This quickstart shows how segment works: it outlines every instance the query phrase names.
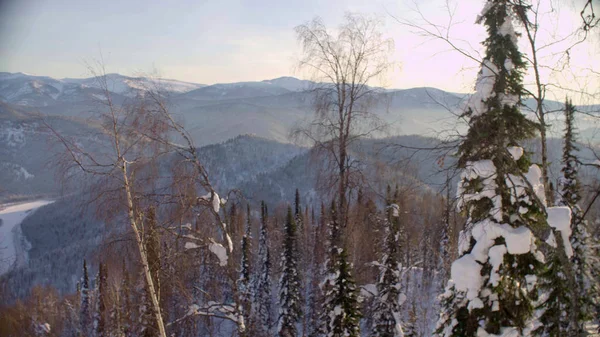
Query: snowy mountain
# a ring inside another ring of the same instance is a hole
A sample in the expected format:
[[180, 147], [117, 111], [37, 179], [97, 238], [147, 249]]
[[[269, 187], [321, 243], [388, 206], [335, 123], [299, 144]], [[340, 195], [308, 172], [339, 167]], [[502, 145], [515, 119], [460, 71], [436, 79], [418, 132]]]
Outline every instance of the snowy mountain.
[[[242, 134], [252, 134], [281, 142], [288, 141], [290, 129], [311, 117], [314, 112], [312, 92], [304, 90], [314, 87], [314, 82], [288, 77], [282, 77], [263, 81], [204, 85], [171, 80], [160, 80], [159, 86], [169, 92], [168, 101], [171, 112], [181, 118], [186, 128], [190, 130], [196, 144], [200, 146], [222, 142]], [[389, 124], [388, 132], [379, 136], [416, 134], [435, 137], [443, 137], [449, 133], [463, 132], [466, 126], [457, 117], [463, 110], [469, 95], [452, 93], [433, 88], [397, 89], [382, 90], [372, 111]], [[33, 108], [45, 115], [84, 118], [92, 117], [95, 112], [105, 108], [102, 104], [103, 97], [94, 78], [80, 79], [56, 79], [19, 73], [0, 73], [0, 101], [24, 108]], [[154, 83], [152, 79], [140, 77], [136, 78], [115, 74], [107, 74], [107, 80], [113, 102], [119, 104], [125, 102], [144, 88]], [[596, 125], [585, 115], [580, 115], [580, 135], [593, 136]], [[549, 117], [555, 136], [559, 135], [562, 129], [562, 115], [558, 113]], [[548, 108], [559, 111], [562, 103], [547, 101]], [[598, 107], [578, 107], [588, 111], [599, 111]], [[532, 106], [532, 100], [526, 100], [526, 105]]]
[[[113, 73], [106, 75], [108, 87], [109, 90], [115, 93], [128, 96], [132, 96], [139, 91], [142, 91], [149, 87], [157, 86], [165, 91], [178, 94], [188, 92], [202, 87], [206, 85], [175, 80], [159, 78], [139, 77], [131, 77]], [[62, 79], [63, 82], [77, 84], [85, 87], [98, 88], [99, 86], [98, 82], [94, 77], [80, 79], [68, 78]]]
[[189, 92], [183, 95], [186, 98], [209, 101], [217, 101], [231, 99], [236, 99], [253, 97], [274, 96], [284, 94], [291, 91], [283, 87], [266, 82], [237, 82], [239, 83], [216, 84], [200, 88]]
[[269, 83], [286, 89], [292, 91], [301, 91], [310, 90], [315, 84], [315, 82], [306, 80], [301, 80], [293, 77], [287, 76], [283, 76], [285, 77], [281, 77], [269, 80], [264, 80], [261, 82]]
[[[95, 78], [73, 79], [75, 78], [56, 79], [44, 76], [35, 76], [22, 73], [9, 73], [1, 72], [0, 77], [0, 100], [19, 105], [33, 107], [46, 107], [66, 102], [75, 103], [102, 100], [103, 96], [99, 83]], [[130, 77], [117, 74], [107, 74], [107, 81], [108, 89], [120, 98], [134, 96], [146, 87], [156, 85], [163, 90], [177, 94], [193, 90], [202, 87], [202, 84], [198, 84], [166, 79], [154, 79], [143, 77]]]

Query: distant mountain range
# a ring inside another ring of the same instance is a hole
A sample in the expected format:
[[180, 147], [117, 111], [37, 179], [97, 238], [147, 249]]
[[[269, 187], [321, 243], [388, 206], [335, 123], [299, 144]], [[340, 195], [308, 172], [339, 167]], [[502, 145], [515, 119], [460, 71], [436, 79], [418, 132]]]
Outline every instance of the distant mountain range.
[[[108, 74], [106, 78], [113, 102], [119, 104], [137, 95], [149, 86], [156, 86], [168, 94], [171, 112], [181, 118], [199, 146], [222, 142], [242, 134], [251, 134], [283, 142], [289, 141], [289, 132], [292, 127], [311, 117], [313, 113], [313, 95], [308, 89], [314, 87], [315, 82], [289, 77], [282, 77], [270, 80], [207, 85], [164, 79], [155, 79], [143, 77], [130, 77], [117, 74]], [[384, 89], [372, 111], [390, 125], [388, 133], [378, 136], [415, 134], [439, 137], [445, 132], [464, 131], [464, 124], [456, 117], [462, 110], [469, 95], [447, 92], [433, 88]], [[104, 96], [95, 78], [71, 79], [56, 79], [44, 76], [34, 76], [21, 73], [0, 73], [0, 101], [17, 109], [33, 110], [49, 116], [87, 118], [100, 109]], [[563, 103], [547, 101], [548, 109], [559, 110]], [[585, 129], [591, 127], [590, 123], [580, 123], [583, 137], [592, 132]], [[563, 128], [557, 123], [555, 132], [559, 132]], [[532, 101], [526, 101], [527, 105], [532, 105]], [[563, 118], [559, 114], [555, 120]]]
[[[0, 189], [17, 194], [45, 193], [55, 191], [58, 185], [52, 175], [53, 170], [45, 170], [49, 159], [56, 159], [56, 148], [52, 148], [53, 140], [36, 115], [40, 114], [57, 129], [91, 147], [98, 146], [98, 129], [92, 115], [102, 108], [103, 94], [95, 78], [75, 79], [57, 79], [20, 73], [0, 73], [0, 167], [5, 172], [0, 177]], [[206, 85], [179, 81], [109, 74], [106, 79], [113, 101], [117, 104], [123, 103], [141, 93], [149, 86], [156, 86], [167, 93], [172, 114], [183, 121], [198, 147], [225, 142], [240, 135], [251, 135], [283, 143], [290, 143], [290, 130], [313, 117], [313, 96], [309, 89], [316, 83], [291, 77], [283, 77], [262, 81]], [[464, 94], [451, 93], [433, 88], [415, 88], [402, 90], [382, 90], [372, 111], [389, 124], [389, 129], [375, 136], [382, 137], [408, 135], [417, 135], [438, 138], [465, 131], [465, 124], [457, 117], [469, 96]], [[581, 114], [579, 122], [581, 139], [598, 138], [598, 119]], [[562, 114], [557, 114], [549, 121], [556, 137], [562, 134]], [[562, 103], [547, 101], [549, 109], [560, 109]], [[596, 111], [596, 107], [582, 107]]]

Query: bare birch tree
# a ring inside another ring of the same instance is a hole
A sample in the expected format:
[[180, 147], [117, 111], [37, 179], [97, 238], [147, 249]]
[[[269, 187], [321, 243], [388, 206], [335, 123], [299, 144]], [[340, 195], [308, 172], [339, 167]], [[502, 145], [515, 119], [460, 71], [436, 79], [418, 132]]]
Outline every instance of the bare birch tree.
[[[191, 136], [169, 112], [160, 83], [151, 83], [135, 97], [123, 103], [115, 104], [103, 63], [98, 61], [98, 65], [88, 67], [102, 92], [101, 105], [98, 117], [101, 122], [100, 142], [107, 143], [100, 152], [85, 148], [75, 141], [65, 137], [46, 124], [65, 150], [61, 168], [65, 176], [73, 177], [73, 171], [82, 171], [91, 183], [93, 200], [102, 208], [101, 213], [110, 214], [118, 224], [121, 214], [126, 214], [126, 221], [135, 241], [151, 306], [152, 313], [156, 321], [157, 335], [167, 337], [166, 326], [161, 308], [156, 276], [152, 273], [148, 255], [147, 240], [144, 235], [148, 228], [146, 212], [153, 207], [168, 209], [169, 216], [180, 220], [208, 212], [208, 221], [216, 225], [221, 234], [221, 238], [204, 238], [199, 235], [186, 235], [204, 246], [217, 248], [220, 254], [215, 253], [221, 266], [232, 263], [224, 254], [230, 254], [233, 250], [221, 209], [222, 201], [210, 182], [207, 171], [200, 161]], [[224, 312], [223, 317], [236, 323], [239, 331], [244, 331], [244, 323], [235, 306], [213, 303], [209, 309], [196, 305], [194, 313], [186, 315], [218, 316], [218, 312]], [[170, 166], [172, 173], [162, 176], [161, 171]], [[193, 247], [202, 247], [194, 243]]]
[[359, 162], [349, 154], [349, 147], [358, 140], [383, 130], [385, 125], [371, 110], [379, 90], [372, 86], [373, 82], [383, 77], [391, 67], [389, 57], [394, 45], [392, 40], [384, 38], [381, 32], [382, 23], [379, 19], [347, 13], [344, 21], [335, 34], [318, 18], [295, 28], [298, 39], [303, 48], [303, 55], [299, 63], [299, 67], [310, 72], [317, 84], [313, 90], [315, 115], [311, 121], [293, 130], [295, 136], [308, 140], [318, 153], [323, 154], [327, 160], [325, 168], [329, 175], [327, 188], [335, 189], [342, 229], [347, 225], [349, 192], [361, 178]]

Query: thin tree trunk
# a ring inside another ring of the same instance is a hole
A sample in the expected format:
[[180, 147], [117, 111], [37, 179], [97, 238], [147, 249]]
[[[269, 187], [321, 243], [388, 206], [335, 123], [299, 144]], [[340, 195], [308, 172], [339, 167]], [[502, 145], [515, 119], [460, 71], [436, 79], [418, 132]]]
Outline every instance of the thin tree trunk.
[[154, 284], [148, 262], [146, 251], [136, 219], [134, 211], [133, 198], [127, 174], [127, 167], [126, 161], [122, 158], [120, 158], [121, 164], [121, 169], [123, 177], [123, 182], [127, 199], [128, 213], [129, 221], [135, 236], [137, 246], [140, 254], [143, 270], [154, 311], [160, 337], [167, 337], [161, 311], [159, 301]]
[[[568, 283], [568, 287], [567, 291], [569, 291], [571, 296], [570, 301], [571, 311], [569, 314], [569, 324], [567, 332], [568, 336], [572, 336], [574, 337], [583, 335], [579, 328], [580, 324], [579, 323], [580, 309], [578, 304], [579, 300], [576, 289], [578, 289], [574, 273], [572, 264], [565, 251], [565, 244], [563, 241], [562, 235], [555, 235], [557, 239], [557, 248], [556, 252], [562, 265], [567, 267], [563, 269]], [[557, 324], [560, 324], [560, 318], [558, 318]]]

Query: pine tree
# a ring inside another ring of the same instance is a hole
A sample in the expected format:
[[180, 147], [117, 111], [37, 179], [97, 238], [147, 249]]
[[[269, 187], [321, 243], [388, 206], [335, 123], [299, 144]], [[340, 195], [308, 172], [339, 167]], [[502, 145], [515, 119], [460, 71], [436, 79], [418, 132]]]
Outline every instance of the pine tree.
[[247, 208], [247, 219], [244, 234], [242, 238], [241, 245], [240, 275], [237, 282], [240, 301], [244, 316], [244, 319], [247, 326], [251, 326], [251, 302], [252, 302], [250, 285], [251, 279], [251, 268], [250, 264], [251, 258], [251, 242], [252, 238], [251, 233], [251, 219], [250, 206], [248, 203]]
[[97, 276], [95, 282], [95, 301], [94, 320], [93, 324], [95, 337], [106, 337], [106, 328], [105, 313], [106, 309], [105, 304], [105, 298], [107, 294], [107, 287], [106, 266], [102, 263], [100, 263]]
[[326, 337], [360, 337], [360, 320], [361, 316], [357, 296], [357, 290], [352, 275], [352, 267], [348, 260], [347, 251], [339, 246], [342, 242], [340, 226], [338, 222], [335, 203], [332, 203], [331, 210], [331, 218], [329, 224], [329, 248], [327, 266], [327, 275], [322, 287], [324, 301], [323, 306], [323, 314], [322, 319], [325, 324]]
[[[400, 215], [394, 210], [388, 213], [388, 217], [384, 220], [385, 236], [385, 248], [380, 265], [380, 273], [377, 284], [378, 293], [375, 301], [374, 314], [374, 330], [371, 336], [384, 337], [397, 337], [404, 336], [401, 318], [401, 301], [403, 301], [401, 291], [401, 264], [399, 263], [400, 241], [398, 226], [398, 221], [392, 221], [392, 218], [396, 218]], [[386, 205], [389, 211], [391, 204]]]
[[255, 295], [254, 304], [256, 307], [254, 311], [258, 317], [259, 323], [267, 334], [270, 331], [272, 326], [271, 305], [271, 284], [270, 280], [271, 266], [268, 237], [267, 218], [268, 220], [268, 210], [266, 205], [263, 200], [261, 203], [261, 223], [259, 239], [258, 264], [256, 285], [254, 295]]
[[570, 244], [574, 253], [570, 259], [576, 289], [566, 288], [572, 291], [573, 302], [571, 311], [573, 315], [569, 329], [572, 334], [585, 335], [585, 322], [591, 320], [593, 315], [593, 295], [597, 295], [598, 290], [592, 276], [593, 272], [589, 257], [593, 254], [589, 246], [591, 238], [588, 233], [587, 223], [583, 218], [583, 212], [579, 205], [581, 198], [580, 183], [578, 177], [578, 168], [580, 164], [575, 152], [579, 150], [576, 145], [575, 107], [568, 98], [565, 103], [565, 130], [562, 163], [562, 176], [559, 182], [559, 204], [570, 207], [572, 211]]
[[279, 301], [280, 307], [278, 333], [280, 337], [293, 337], [298, 335], [297, 325], [302, 315], [302, 302], [300, 276], [298, 268], [297, 229], [291, 206], [288, 206], [288, 211], [284, 229], [284, 233], [283, 250], [281, 256], [281, 268], [282, 272], [279, 284]]
[[476, 93], [472, 96], [465, 115], [469, 120], [469, 129], [466, 137], [459, 147], [459, 167], [463, 169], [459, 186], [460, 206], [467, 218], [459, 249], [460, 258], [452, 264], [452, 277], [442, 298], [443, 308], [436, 332], [437, 336], [456, 336], [467, 337], [495, 335], [525, 336], [530, 334], [536, 322], [534, 309], [538, 299], [537, 279], [542, 277], [544, 256], [538, 248], [544, 244], [541, 240], [549, 230], [545, 212], [545, 196], [539, 167], [530, 164], [528, 158], [518, 143], [535, 135], [537, 125], [522, 114], [519, 108], [523, 93], [522, 74], [525, 64], [517, 47], [517, 35], [513, 28], [514, 6], [509, 0], [488, 0], [477, 22], [486, 25], [488, 37], [484, 42], [486, 52], [476, 86]]
[[89, 279], [87, 265], [85, 258], [83, 264], [83, 274], [81, 284], [81, 289], [80, 320], [80, 332], [81, 336], [88, 336], [91, 331], [91, 322], [89, 284]]

